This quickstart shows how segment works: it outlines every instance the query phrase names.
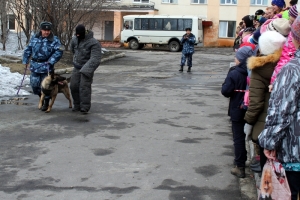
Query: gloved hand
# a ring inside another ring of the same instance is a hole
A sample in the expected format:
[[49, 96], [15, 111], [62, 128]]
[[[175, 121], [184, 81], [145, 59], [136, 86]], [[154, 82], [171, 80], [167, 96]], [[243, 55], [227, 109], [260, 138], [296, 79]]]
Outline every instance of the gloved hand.
[[250, 140], [251, 139], [250, 136], [252, 132], [253, 127], [254, 126], [246, 123], [244, 127], [244, 132], [246, 135], [245, 140]]

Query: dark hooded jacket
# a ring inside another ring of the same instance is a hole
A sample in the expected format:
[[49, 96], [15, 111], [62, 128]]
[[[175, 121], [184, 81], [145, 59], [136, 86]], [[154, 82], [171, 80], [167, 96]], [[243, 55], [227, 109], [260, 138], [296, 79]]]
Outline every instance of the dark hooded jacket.
[[247, 83], [246, 81], [247, 73], [247, 69], [246, 62], [244, 62], [234, 67], [229, 71], [225, 80], [222, 86], [222, 90], [221, 91], [222, 95], [223, 95], [228, 98], [230, 97], [229, 108], [229, 115], [232, 121], [242, 121], [244, 120], [245, 110], [240, 108], [241, 105], [243, 101], [244, 95], [245, 93], [241, 90], [246, 90]]
[[80, 69], [80, 72], [89, 77], [93, 77], [94, 72], [98, 67], [100, 65], [101, 57], [101, 46], [100, 42], [96, 40], [93, 36], [93, 32], [89, 30], [87, 30], [85, 36], [85, 38], [78, 43], [78, 38], [74, 37], [71, 42], [71, 49], [73, 53], [73, 63], [75, 68]]

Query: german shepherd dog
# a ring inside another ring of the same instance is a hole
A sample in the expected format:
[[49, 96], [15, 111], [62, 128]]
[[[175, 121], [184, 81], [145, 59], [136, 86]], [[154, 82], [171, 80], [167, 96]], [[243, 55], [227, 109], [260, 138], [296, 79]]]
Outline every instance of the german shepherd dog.
[[72, 108], [72, 104], [70, 92], [68, 85], [68, 83], [70, 80], [57, 74], [51, 73], [53, 74], [50, 74], [42, 80], [41, 87], [42, 90], [40, 100], [38, 106], [39, 109], [41, 109], [46, 95], [49, 96], [51, 96], [51, 101], [49, 104], [48, 108], [45, 112], [47, 113], [50, 112], [54, 103], [58, 93], [63, 93], [65, 96], [69, 101], [69, 108]]

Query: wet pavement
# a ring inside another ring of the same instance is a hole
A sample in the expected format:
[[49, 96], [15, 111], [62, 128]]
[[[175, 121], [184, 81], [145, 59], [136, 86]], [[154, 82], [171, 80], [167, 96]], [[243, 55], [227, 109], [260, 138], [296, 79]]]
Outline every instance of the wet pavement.
[[139, 51], [125, 50], [126, 57], [105, 62], [96, 71], [93, 84], [92, 107], [87, 115], [71, 111], [68, 107], [68, 100], [60, 93], [50, 113], [45, 113], [37, 109], [38, 97], [32, 95], [25, 99], [13, 99], [19, 103], [0, 104], [1, 119], [0, 128], [0, 199], [30, 199], [115, 200], [208, 200], [227, 199], [234, 200], [247, 199], [241, 191], [239, 180], [230, 174], [233, 161], [233, 147], [229, 119], [227, 115], [228, 100], [221, 95], [220, 89], [229, 67], [229, 62], [233, 62], [233, 52], [229, 49], [209, 49], [199, 48], [194, 55], [192, 73], [187, 73], [185, 68], [183, 73], [178, 72], [181, 54], [158, 50], [143, 50]]

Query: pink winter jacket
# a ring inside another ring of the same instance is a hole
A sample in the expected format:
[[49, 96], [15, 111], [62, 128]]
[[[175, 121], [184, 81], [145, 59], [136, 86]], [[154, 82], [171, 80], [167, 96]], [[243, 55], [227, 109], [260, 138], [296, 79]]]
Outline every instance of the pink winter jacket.
[[271, 78], [270, 84], [273, 85], [274, 82], [276, 78], [278, 73], [280, 72], [281, 68], [291, 60], [294, 56], [294, 54], [296, 50], [293, 43], [292, 44], [292, 40], [291, 31], [288, 36], [288, 38], [284, 46], [283, 47], [282, 54], [279, 61], [278, 62], [275, 68]]

